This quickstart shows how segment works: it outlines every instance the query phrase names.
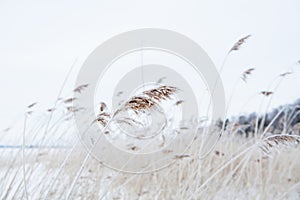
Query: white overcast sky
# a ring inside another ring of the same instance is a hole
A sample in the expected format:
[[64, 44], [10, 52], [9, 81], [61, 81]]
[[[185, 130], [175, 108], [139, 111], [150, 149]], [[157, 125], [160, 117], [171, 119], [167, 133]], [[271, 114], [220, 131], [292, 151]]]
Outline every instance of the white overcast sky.
[[[220, 1], [212, 0], [207, 1], [195, 0], [191, 1], [167, 0], [147, 0], [67, 1], [60, 0], [42, 1], [26, 1], [0, 0], [0, 88], [1, 92], [0, 115], [0, 128], [4, 128], [16, 119], [21, 117], [27, 104], [37, 101], [45, 108], [51, 107], [70, 66], [77, 57], [76, 69], [78, 69], [90, 52], [104, 41], [117, 34], [134, 29], [150, 27], [168, 29], [184, 34], [199, 44], [209, 55], [217, 67], [221, 64], [226, 53], [236, 40], [248, 34], [253, 36], [247, 42], [240, 51], [231, 55], [225, 67], [222, 76], [227, 95], [229, 95], [235, 81], [246, 68], [253, 67], [257, 68], [248, 83], [241, 85], [231, 104], [233, 114], [238, 113], [242, 105], [251, 97], [260, 91], [266, 89], [270, 82], [287, 68], [300, 59], [300, 1], [295, 0], [277, 1], [279, 0], [265, 1], [253, 0], [249, 1], [233, 0]], [[292, 102], [300, 96], [299, 86], [300, 80], [300, 66], [294, 66], [295, 74], [289, 77], [280, 87], [273, 101], [272, 106]], [[250, 102], [245, 111], [257, 111], [260, 99]], [[72, 79], [64, 94], [73, 87]]]

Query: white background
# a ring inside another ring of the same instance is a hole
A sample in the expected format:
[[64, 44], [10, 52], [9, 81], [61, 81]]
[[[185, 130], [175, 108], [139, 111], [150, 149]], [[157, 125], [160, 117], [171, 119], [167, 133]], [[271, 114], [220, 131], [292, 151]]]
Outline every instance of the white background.
[[[222, 1], [209, 0], [203, 1], [196, 0], [192, 1], [158, 0], [147, 1], [143, 0], [118, 1], [114, 0], [100, 1], [30, 1], [0, 0], [0, 89], [1, 93], [0, 106], [0, 129], [5, 128], [16, 119], [21, 118], [27, 105], [37, 101], [42, 109], [50, 108], [71, 65], [77, 57], [76, 68], [63, 94], [68, 95], [74, 86], [73, 82], [76, 72], [92, 50], [104, 41], [117, 34], [134, 29], [150, 27], [174, 30], [187, 36], [197, 42], [208, 54], [219, 68], [226, 53], [237, 39], [248, 34], [253, 35], [239, 51], [231, 55], [224, 69], [222, 76], [227, 95], [229, 95], [236, 80], [244, 70], [254, 66], [256, 70], [246, 85], [242, 83], [231, 104], [230, 114], [236, 114], [240, 112], [240, 108], [250, 97], [267, 88], [271, 81], [286, 68], [300, 59], [300, 2], [296, 0], [278, 1], [261, 1], [257, 0], [245, 1], [232, 0]], [[289, 77], [280, 87], [273, 101], [272, 106], [293, 102], [299, 97], [300, 92], [298, 88], [300, 81], [299, 76], [300, 66], [294, 66], [295, 74]], [[260, 98], [255, 98], [243, 112], [257, 111], [259, 104]]]

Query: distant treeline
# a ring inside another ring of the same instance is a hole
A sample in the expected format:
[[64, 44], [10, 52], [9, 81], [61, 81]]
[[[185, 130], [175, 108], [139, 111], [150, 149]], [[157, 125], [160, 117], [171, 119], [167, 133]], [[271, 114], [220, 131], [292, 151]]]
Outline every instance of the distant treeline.
[[[300, 135], [300, 99], [291, 104], [280, 106], [272, 110], [271, 112], [264, 114], [258, 116], [255, 112], [248, 115], [243, 115], [236, 117], [231, 118], [233, 119], [227, 119], [225, 123], [225, 130], [229, 130], [241, 134], [246, 134], [246, 136], [252, 134], [258, 130], [258, 133], [262, 133], [264, 131], [271, 134], [295, 134]], [[218, 125], [221, 129], [223, 122], [219, 122]]]

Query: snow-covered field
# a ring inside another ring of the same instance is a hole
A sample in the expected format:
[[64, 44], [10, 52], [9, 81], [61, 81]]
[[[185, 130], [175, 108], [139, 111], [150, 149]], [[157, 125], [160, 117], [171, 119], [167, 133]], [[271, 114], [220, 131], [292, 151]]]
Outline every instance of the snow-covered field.
[[[154, 173], [142, 174], [127, 174], [113, 170], [102, 165], [95, 159], [89, 156], [78, 140], [75, 134], [68, 132], [69, 137], [74, 137], [68, 145], [55, 147], [45, 144], [39, 147], [29, 146], [25, 147], [23, 156], [21, 148], [0, 148], [1, 159], [0, 168], [0, 199], [26, 199], [26, 195], [30, 199], [300, 199], [300, 173], [299, 146], [292, 145], [275, 148], [267, 156], [258, 145], [247, 148], [259, 141], [234, 134], [225, 133], [213, 151], [204, 159], [199, 159], [197, 155], [197, 148], [192, 148], [186, 153], [187, 157], [179, 158], [174, 158], [175, 163]], [[22, 133], [15, 141], [22, 146]], [[44, 138], [52, 138], [50, 133]], [[0, 134], [9, 134], [9, 130]], [[43, 133], [39, 127], [39, 134]], [[56, 140], [54, 134], [52, 142]], [[62, 141], [62, 136], [57, 142]]]

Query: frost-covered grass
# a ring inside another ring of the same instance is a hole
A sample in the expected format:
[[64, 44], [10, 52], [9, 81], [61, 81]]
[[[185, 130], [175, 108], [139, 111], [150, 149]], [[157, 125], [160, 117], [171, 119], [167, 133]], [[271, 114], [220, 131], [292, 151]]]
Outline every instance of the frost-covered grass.
[[[267, 157], [261, 149], [256, 147], [239, 156], [236, 156], [252, 144], [249, 138], [239, 137], [235, 135], [225, 134], [218, 143], [214, 151], [205, 158], [201, 160], [197, 158], [196, 149], [192, 147], [188, 153], [190, 157], [173, 160], [176, 162], [168, 167], [153, 173], [140, 175], [136, 174], [127, 174], [110, 169], [102, 165], [92, 157], [89, 158], [80, 174], [78, 173], [87, 153], [79, 143], [73, 148], [64, 148], [51, 149], [41, 148], [25, 150], [25, 160], [26, 180], [29, 199], [43, 199], [47, 197], [51, 199], [60, 199], [68, 197], [72, 199], [80, 198], [87, 199], [211, 199], [282, 199], [286, 198], [293, 199], [299, 198], [300, 186], [300, 169], [299, 146], [282, 147], [277, 151], [273, 151]], [[0, 168], [1, 180], [0, 184], [1, 199], [19, 199], [25, 197], [22, 168], [22, 158], [20, 149], [1, 149], [1, 159]]]
[[[212, 152], [202, 159], [199, 158], [199, 141], [201, 144], [201, 131], [189, 150], [181, 157], [174, 157], [174, 163], [166, 168], [151, 173], [141, 174], [130, 174], [113, 170], [103, 165], [88, 153], [79, 141], [72, 116], [74, 110], [70, 108], [69, 101], [60, 98], [55, 110], [40, 112], [31, 107], [26, 114], [24, 123], [16, 124], [8, 129], [1, 132], [0, 143], [7, 145], [0, 148], [0, 199], [57, 199], [286, 199], [299, 199], [300, 182], [299, 136], [289, 135], [280, 135], [276, 137], [266, 134], [261, 138], [263, 130], [258, 129], [261, 133], [247, 138], [242, 134], [238, 134], [239, 125], [235, 124], [229, 125]], [[183, 135], [188, 131], [193, 129], [192, 125], [186, 130], [179, 130], [178, 134]], [[217, 127], [211, 131], [219, 131]]]

